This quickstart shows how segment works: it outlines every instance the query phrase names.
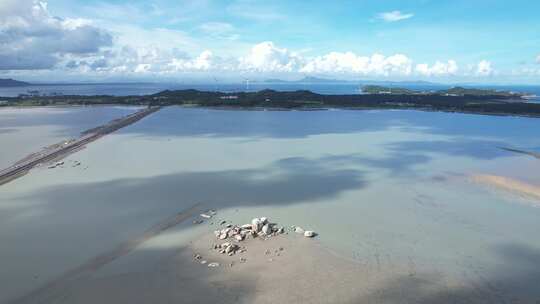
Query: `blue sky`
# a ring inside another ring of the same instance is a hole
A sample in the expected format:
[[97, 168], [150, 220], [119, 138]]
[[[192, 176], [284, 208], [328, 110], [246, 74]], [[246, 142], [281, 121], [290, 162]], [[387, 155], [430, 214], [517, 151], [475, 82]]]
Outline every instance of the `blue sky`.
[[295, 79], [307, 75], [348, 79], [430, 80], [444, 82], [537, 83], [540, 79], [540, 1], [465, 0], [443, 1], [426, 0], [410, 1], [306, 1], [206, 0], [199, 1], [171, 0], [140, 1], [56, 0], [0, 0], [0, 75], [36, 80], [46, 79], [65, 80], [158, 80], [211, 79], [216, 76], [229, 79], [277, 77]]

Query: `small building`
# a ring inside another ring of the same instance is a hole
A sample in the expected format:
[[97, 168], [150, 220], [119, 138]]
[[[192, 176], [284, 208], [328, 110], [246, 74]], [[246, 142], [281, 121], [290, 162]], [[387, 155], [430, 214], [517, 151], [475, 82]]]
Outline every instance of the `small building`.
[[234, 100], [238, 99], [238, 96], [236, 95], [227, 95], [223, 96], [220, 96], [220, 99], [223, 100]]

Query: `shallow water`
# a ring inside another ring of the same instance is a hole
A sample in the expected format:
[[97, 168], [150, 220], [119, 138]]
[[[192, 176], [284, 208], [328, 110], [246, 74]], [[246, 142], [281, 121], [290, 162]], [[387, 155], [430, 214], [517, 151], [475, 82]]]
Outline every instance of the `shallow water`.
[[[344, 257], [366, 265], [374, 274], [383, 273], [392, 281], [419, 275], [429, 276], [445, 290], [469, 286], [493, 301], [503, 299], [512, 294], [538, 296], [536, 285], [540, 276], [540, 208], [534, 208], [523, 198], [469, 182], [467, 176], [478, 173], [504, 175], [540, 184], [540, 161], [529, 156], [503, 151], [500, 146], [540, 151], [539, 119], [406, 111], [229, 111], [170, 107], [100, 140], [68, 158], [66, 164], [78, 159], [83, 166], [49, 170], [39, 169], [1, 188], [0, 195], [0, 295], [0, 302], [27, 292], [126, 240], [139, 236], [149, 227], [199, 202], [207, 208], [218, 208], [219, 217], [243, 223], [256, 216], [267, 216], [285, 226], [297, 225], [320, 232], [319, 241], [326, 247]], [[128, 263], [141, 257], [159, 256], [185, 244], [192, 237], [210, 228], [184, 223], [172, 231], [140, 246], [135, 252], [108, 265], [104, 271], [121, 272], [141, 263]]]
[[126, 115], [135, 111], [138, 107], [102, 106], [91, 106], [87, 107], [35, 107], [22, 109], [20, 108], [0, 108], [0, 143], [2, 148], [0, 154], [0, 169], [3, 169], [26, 156], [37, 151], [46, 146], [68, 139], [78, 137], [81, 132], [105, 123], [113, 119]]

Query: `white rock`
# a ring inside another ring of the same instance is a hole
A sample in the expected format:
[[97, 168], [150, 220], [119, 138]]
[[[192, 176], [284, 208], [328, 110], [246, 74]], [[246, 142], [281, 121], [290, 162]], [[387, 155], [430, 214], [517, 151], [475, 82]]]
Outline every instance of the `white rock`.
[[304, 234], [305, 237], [310, 237], [310, 238], [315, 236], [317, 234], [313, 231], [305, 231]]
[[241, 234], [238, 234], [233, 237], [238, 241], [242, 241], [244, 238], [245, 237]]
[[261, 217], [260, 220], [261, 224], [263, 224], [263, 225], [267, 223], [268, 223], [268, 219], [265, 217]]
[[223, 240], [227, 238], [228, 236], [228, 234], [226, 233], [221, 233], [219, 237], [220, 240]]
[[250, 224], [245, 224], [240, 227], [243, 229], [252, 229], [252, 225]]
[[270, 225], [267, 224], [263, 226], [262, 229], [261, 228], [263, 234], [267, 235], [271, 234], [272, 230], [271, 232], [271, 229]]
[[199, 215], [204, 218], [209, 219], [213, 216], [209, 215], [203, 213]]
[[301, 234], [303, 234], [305, 232], [304, 229], [303, 229], [300, 227], [295, 227], [295, 232]]
[[259, 231], [261, 227], [262, 223], [259, 218], [254, 218], [252, 221], [252, 231], [259, 232]]
[[208, 266], [209, 267], [219, 267], [220, 265], [220, 264], [216, 262], [211, 262], [213, 263], [209, 263]]

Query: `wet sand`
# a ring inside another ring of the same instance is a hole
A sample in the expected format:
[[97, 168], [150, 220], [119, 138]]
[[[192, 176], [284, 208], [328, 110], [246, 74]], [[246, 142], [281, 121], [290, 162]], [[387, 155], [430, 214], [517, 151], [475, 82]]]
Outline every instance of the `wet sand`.
[[[94, 276], [90, 275], [76, 279], [59, 290], [49, 290], [48, 302], [53, 303], [355, 303], [359, 297], [366, 293], [368, 287], [365, 283], [369, 273], [359, 264], [342, 259], [321, 248], [317, 241], [297, 235], [283, 235], [264, 241], [260, 238], [246, 241], [247, 252], [230, 257], [208, 249], [215, 240], [209, 233], [177, 251], [173, 256], [163, 260], [141, 272], [129, 272], [108, 276]], [[192, 257], [194, 253], [200, 253], [207, 262], [218, 262], [221, 266], [212, 268], [202, 264]], [[36, 299], [20, 303], [37, 303]], [[266, 250], [271, 250], [271, 254], [265, 254]], [[246, 258], [245, 262], [240, 262], [240, 258]]]
[[[16, 303], [180, 303], [437, 303], [505, 303], [511, 299], [520, 303], [537, 303], [538, 292], [523, 293], [519, 290], [505, 289], [496, 284], [487, 289], [481, 284], [462, 281], [455, 281], [448, 277], [441, 278], [439, 273], [427, 271], [420, 265], [410, 264], [382, 264], [372, 265], [343, 258], [322, 247], [317, 239], [309, 239], [294, 233], [290, 233], [265, 240], [261, 238], [252, 239], [239, 243], [248, 248], [247, 252], [231, 256], [221, 255], [209, 247], [217, 241], [212, 233], [207, 233], [158, 261], [143, 260], [143, 266], [112, 273], [90, 273], [72, 280], [62, 287], [48, 290], [47, 301], [35, 298]], [[200, 254], [207, 264], [201, 264], [194, 254]], [[219, 267], [207, 267], [212, 262], [220, 263]]]
[[531, 184], [515, 179], [507, 177], [494, 175], [474, 175], [471, 179], [475, 182], [495, 187], [498, 189], [504, 190], [518, 195], [524, 198], [531, 199], [530, 204], [537, 207], [540, 207], [540, 186]]

